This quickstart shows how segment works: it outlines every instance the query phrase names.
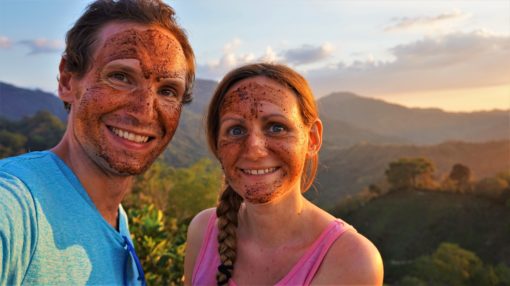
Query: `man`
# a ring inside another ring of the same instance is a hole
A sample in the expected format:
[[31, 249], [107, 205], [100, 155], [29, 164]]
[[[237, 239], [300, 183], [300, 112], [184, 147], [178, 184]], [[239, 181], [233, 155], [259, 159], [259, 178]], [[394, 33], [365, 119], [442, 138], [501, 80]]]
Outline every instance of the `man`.
[[128, 285], [144, 283], [143, 274], [130, 240], [126, 216], [120, 203], [133, 184], [133, 176], [144, 172], [169, 143], [177, 127], [182, 104], [190, 101], [195, 69], [193, 52], [185, 34], [175, 21], [173, 9], [158, 0], [98, 0], [90, 5], [67, 34], [65, 52], [61, 60], [58, 93], [69, 111], [67, 129], [60, 143], [50, 151], [34, 152], [0, 161], [0, 240], [1, 244], [0, 285], [36, 284], [77, 285], [91, 284]]

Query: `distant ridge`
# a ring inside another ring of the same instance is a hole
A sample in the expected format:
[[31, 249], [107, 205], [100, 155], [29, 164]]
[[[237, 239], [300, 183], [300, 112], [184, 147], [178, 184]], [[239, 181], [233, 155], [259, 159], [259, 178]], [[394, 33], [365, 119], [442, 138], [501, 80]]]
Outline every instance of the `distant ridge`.
[[510, 135], [510, 125], [509, 110], [501, 110], [467, 113], [452, 113], [433, 108], [429, 109], [409, 108], [396, 104], [389, 103], [381, 100], [363, 97], [346, 92], [331, 94], [318, 100], [318, 104], [322, 115], [326, 114], [331, 119], [345, 122], [367, 131], [395, 138], [399, 138], [414, 144], [435, 144], [450, 140], [459, 140], [477, 142], [499, 139], [508, 139]]
[[24, 117], [33, 115], [41, 110], [49, 111], [63, 121], [67, 121], [67, 113], [63, 105], [62, 101], [53, 94], [36, 89], [34, 90], [24, 88], [20, 88], [10, 84], [0, 82], [0, 116], [12, 120], [18, 120]]

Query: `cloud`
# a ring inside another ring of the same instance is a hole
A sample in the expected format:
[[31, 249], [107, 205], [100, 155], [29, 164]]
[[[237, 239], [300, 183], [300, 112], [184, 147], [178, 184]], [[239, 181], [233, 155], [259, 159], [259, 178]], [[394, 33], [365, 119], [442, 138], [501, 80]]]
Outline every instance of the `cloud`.
[[324, 45], [318, 46], [304, 45], [300, 48], [290, 49], [282, 53], [284, 59], [287, 63], [295, 65], [301, 65], [315, 63], [331, 57], [334, 50], [333, 46], [329, 43], [325, 43]]
[[60, 53], [64, 50], [65, 46], [64, 42], [56, 40], [50, 40], [42, 38], [41, 39], [27, 40], [20, 41], [17, 43], [27, 46], [30, 50], [29, 55], [32, 55], [44, 53]]
[[464, 19], [469, 17], [469, 14], [458, 11], [453, 11], [433, 16], [427, 16], [415, 17], [411, 18], [407, 17], [396, 18], [392, 19], [393, 23], [388, 26], [383, 30], [387, 32], [394, 31], [408, 30], [416, 28], [434, 28], [440, 25], [445, 23]]
[[334, 48], [331, 44], [327, 43], [320, 46], [304, 45], [299, 48], [290, 49], [279, 52], [274, 51], [271, 46], [267, 46], [265, 50], [262, 54], [257, 55], [253, 53], [238, 53], [237, 49], [243, 45], [242, 40], [235, 38], [225, 44], [223, 48], [223, 53], [220, 59], [211, 61], [205, 64], [197, 64], [197, 77], [218, 80], [222, 78], [225, 74], [231, 70], [244, 64], [259, 62], [270, 62], [281, 63], [293, 66], [297, 66], [316, 63], [328, 58], [332, 56]]
[[204, 64], [197, 64], [197, 76], [201, 78], [219, 80], [228, 72], [233, 69], [244, 64], [256, 62], [276, 62], [281, 60], [269, 45], [263, 54], [257, 56], [253, 53], [244, 53], [238, 54], [237, 49], [242, 45], [242, 41], [240, 39], [236, 38], [225, 44], [223, 48], [223, 54], [219, 60], [214, 60]]
[[351, 64], [341, 62], [334, 66], [310, 70], [306, 74], [317, 95], [321, 96], [331, 92], [347, 90], [366, 95], [371, 96], [410, 92], [465, 88], [484, 87], [510, 83], [510, 37], [491, 34], [483, 31], [476, 31], [468, 33], [456, 33], [434, 37], [430, 37], [414, 42], [393, 47], [389, 51], [393, 56], [395, 60], [384, 62], [371, 60], [357, 61]]
[[12, 45], [12, 43], [10, 39], [4, 36], [0, 36], [0, 48], [10, 48]]

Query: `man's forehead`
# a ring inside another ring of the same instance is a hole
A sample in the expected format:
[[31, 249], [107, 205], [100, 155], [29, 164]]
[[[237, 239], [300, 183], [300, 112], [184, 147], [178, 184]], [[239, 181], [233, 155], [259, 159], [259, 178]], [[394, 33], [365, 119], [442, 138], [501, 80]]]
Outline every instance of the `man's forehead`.
[[134, 59], [138, 60], [144, 73], [148, 74], [153, 74], [159, 77], [184, 77], [187, 69], [186, 58], [181, 45], [173, 34], [169, 31], [157, 25], [144, 25], [136, 23], [111, 22], [101, 29], [94, 46], [95, 50], [93, 56], [95, 62], [102, 66], [109, 62], [121, 59]]
[[[179, 52], [183, 53], [183, 50], [176, 38], [170, 31], [157, 25], [147, 25], [130, 22], [110, 22], [100, 29], [94, 44], [94, 54], [96, 55], [103, 51], [109, 46], [113, 45], [119, 47], [133, 45], [137, 45], [153, 52], [161, 51], [165, 49], [170, 51], [173, 53]], [[170, 46], [171, 50], [168, 49]]]

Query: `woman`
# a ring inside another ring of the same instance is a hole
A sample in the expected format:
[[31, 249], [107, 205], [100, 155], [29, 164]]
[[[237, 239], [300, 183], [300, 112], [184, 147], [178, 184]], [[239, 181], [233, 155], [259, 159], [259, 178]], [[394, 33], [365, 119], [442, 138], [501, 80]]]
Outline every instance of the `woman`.
[[312, 93], [305, 79], [288, 67], [272, 64], [251, 64], [231, 71], [219, 84], [210, 103], [207, 119], [207, 133], [209, 146], [222, 165], [225, 176], [225, 188], [221, 195], [217, 208], [203, 211], [194, 218], [190, 225], [188, 233], [188, 245], [185, 261], [185, 281], [187, 285], [301, 285], [348, 284], [381, 285], [383, 274], [381, 258], [375, 246], [342, 220], [337, 219], [311, 203], [302, 195], [312, 184], [317, 168], [318, 154], [322, 141], [322, 127]]

